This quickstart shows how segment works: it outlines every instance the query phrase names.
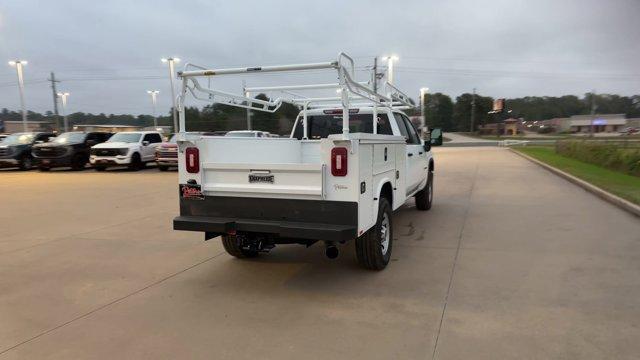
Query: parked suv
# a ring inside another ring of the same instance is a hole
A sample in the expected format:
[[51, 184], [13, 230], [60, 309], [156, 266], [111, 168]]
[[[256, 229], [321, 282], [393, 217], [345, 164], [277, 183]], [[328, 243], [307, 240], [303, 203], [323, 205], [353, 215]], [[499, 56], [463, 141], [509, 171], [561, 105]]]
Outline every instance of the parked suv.
[[48, 142], [50, 137], [54, 137], [56, 134], [45, 132], [23, 132], [21, 133], [15, 133], [4, 138], [0, 144], [0, 167], [17, 167], [23, 170], [29, 170], [33, 167], [32, 146], [37, 143], [43, 143]]
[[79, 170], [84, 169], [89, 160], [90, 147], [104, 142], [110, 138], [113, 134], [104, 132], [92, 132], [88, 133], [80, 132], [67, 132], [58, 136], [47, 143], [33, 145], [32, 156], [41, 171], [47, 171], [52, 168], [57, 167], [70, 167], [74, 170]]
[[92, 147], [91, 150], [90, 162], [97, 171], [104, 171], [107, 167], [120, 166], [127, 166], [133, 170], [138, 170], [144, 168], [147, 163], [155, 160], [155, 149], [162, 141], [162, 137], [159, 132], [139, 131], [141, 132], [120, 132], [115, 134], [105, 142]]

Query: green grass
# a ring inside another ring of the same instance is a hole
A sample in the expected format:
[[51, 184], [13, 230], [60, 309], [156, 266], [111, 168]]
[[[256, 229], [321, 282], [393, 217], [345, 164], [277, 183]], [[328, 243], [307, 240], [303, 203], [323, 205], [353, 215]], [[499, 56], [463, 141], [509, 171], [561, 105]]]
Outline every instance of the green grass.
[[636, 204], [640, 204], [640, 177], [633, 176], [618, 172], [606, 169], [602, 167], [573, 159], [556, 154], [553, 147], [531, 146], [533, 147], [519, 147], [514, 149], [566, 172], [590, 183]]

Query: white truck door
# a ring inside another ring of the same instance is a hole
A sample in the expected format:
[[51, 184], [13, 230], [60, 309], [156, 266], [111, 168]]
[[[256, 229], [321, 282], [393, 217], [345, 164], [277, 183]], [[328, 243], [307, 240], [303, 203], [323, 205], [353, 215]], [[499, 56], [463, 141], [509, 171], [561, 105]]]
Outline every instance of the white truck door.
[[398, 113], [394, 113], [394, 116], [401, 134], [407, 140], [406, 153], [407, 157], [406, 166], [406, 195], [414, 193], [421, 184], [424, 177], [422, 174], [424, 172], [423, 167], [425, 153], [419, 138], [416, 133], [408, 118], [402, 114]]

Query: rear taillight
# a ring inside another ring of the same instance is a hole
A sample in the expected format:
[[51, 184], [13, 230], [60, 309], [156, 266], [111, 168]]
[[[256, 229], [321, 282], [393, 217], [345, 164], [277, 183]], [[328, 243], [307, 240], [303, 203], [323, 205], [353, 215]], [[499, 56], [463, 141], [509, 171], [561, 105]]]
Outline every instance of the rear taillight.
[[185, 149], [185, 155], [186, 169], [188, 173], [197, 173], [200, 171], [199, 164], [199, 149], [194, 147], [190, 147]]
[[337, 147], [332, 149], [331, 154], [331, 172], [333, 176], [346, 176], [347, 174], [348, 158], [347, 154], [348, 154], [347, 148], [341, 147]]

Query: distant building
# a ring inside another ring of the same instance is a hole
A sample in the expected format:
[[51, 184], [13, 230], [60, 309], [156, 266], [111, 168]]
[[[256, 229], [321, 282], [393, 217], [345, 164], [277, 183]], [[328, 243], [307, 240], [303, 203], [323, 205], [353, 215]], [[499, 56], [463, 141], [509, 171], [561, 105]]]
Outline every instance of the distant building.
[[[52, 131], [54, 127], [53, 122], [49, 121], [27, 121], [27, 131], [31, 132], [32, 131], [36, 132], [41, 131]], [[23, 132], [24, 130], [23, 121], [3, 121], [4, 128], [2, 131], [6, 133], [12, 133]]]
[[502, 135], [511, 136], [516, 135], [523, 132], [523, 119], [509, 118], [502, 122], [496, 123], [491, 123], [479, 125], [478, 130], [480, 134], [491, 135]]
[[83, 124], [73, 125], [73, 131], [96, 132], [110, 132], [112, 133], [128, 131], [138, 131], [142, 128], [140, 126], [128, 125], [99, 125]]
[[640, 118], [629, 118], [631, 119], [627, 119], [627, 126], [631, 127], [640, 128]]
[[608, 132], [616, 132], [627, 126], [628, 119], [625, 118], [625, 114], [598, 114], [594, 115], [575, 115], [568, 118], [556, 118], [548, 120], [540, 121], [541, 125], [553, 127], [556, 132], [586, 133], [595, 132], [593, 133]]

